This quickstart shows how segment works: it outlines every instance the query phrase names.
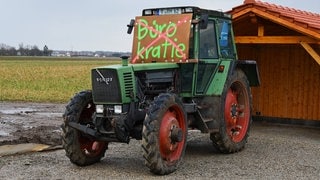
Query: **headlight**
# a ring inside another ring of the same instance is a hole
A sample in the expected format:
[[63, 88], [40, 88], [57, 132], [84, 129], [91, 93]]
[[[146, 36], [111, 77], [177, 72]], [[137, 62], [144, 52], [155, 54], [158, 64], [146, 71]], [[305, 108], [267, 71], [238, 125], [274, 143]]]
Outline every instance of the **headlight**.
[[114, 111], [117, 115], [118, 114], [122, 113], [122, 105], [115, 105], [114, 107]]
[[96, 113], [103, 113], [104, 111], [104, 106], [102, 105], [96, 105]]

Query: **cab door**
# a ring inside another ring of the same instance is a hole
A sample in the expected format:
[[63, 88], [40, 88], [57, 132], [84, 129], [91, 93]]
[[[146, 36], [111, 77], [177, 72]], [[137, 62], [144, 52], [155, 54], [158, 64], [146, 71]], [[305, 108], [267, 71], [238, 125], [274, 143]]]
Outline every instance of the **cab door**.
[[216, 29], [216, 25], [214, 20], [210, 20], [209, 19], [208, 24], [206, 29], [199, 29], [199, 47], [198, 60], [199, 58], [198, 66], [195, 92], [198, 96], [199, 95], [205, 94], [213, 77], [216, 70], [219, 59], [217, 42]]

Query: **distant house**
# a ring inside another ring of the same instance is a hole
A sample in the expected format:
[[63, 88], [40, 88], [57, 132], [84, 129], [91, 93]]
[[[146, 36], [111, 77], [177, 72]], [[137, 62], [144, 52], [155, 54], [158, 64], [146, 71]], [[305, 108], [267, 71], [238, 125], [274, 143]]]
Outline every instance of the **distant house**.
[[254, 116], [258, 119], [276, 119], [281, 122], [292, 122], [300, 124], [310, 124], [320, 126], [320, 26], [320, 14], [312, 13], [278, 5], [254, 0], [245, 0], [243, 4], [234, 8], [227, 13], [232, 13], [233, 19], [233, 25], [239, 58], [243, 60], [248, 59], [253, 59], [257, 61], [260, 72], [261, 82], [261, 86], [257, 88], [252, 88]]

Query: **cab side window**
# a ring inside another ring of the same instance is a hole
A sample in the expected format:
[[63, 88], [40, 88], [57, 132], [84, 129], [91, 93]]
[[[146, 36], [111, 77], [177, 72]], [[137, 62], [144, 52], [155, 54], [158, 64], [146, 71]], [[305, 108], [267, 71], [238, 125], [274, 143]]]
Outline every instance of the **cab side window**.
[[223, 58], [234, 58], [234, 48], [232, 40], [231, 27], [231, 23], [225, 20], [219, 20], [217, 23], [218, 35], [219, 39], [220, 53]]

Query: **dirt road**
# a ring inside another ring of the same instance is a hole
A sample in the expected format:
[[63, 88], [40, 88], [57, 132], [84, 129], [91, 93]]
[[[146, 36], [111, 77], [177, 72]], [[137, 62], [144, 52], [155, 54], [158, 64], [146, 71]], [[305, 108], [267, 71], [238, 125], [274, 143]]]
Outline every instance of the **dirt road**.
[[[218, 153], [212, 146], [208, 134], [202, 134], [197, 131], [189, 131], [188, 143], [185, 156], [183, 162], [177, 171], [169, 175], [165, 176], [165, 179], [318, 179], [320, 175], [320, 129], [290, 126], [283, 126], [257, 123], [253, 123], [252, 130], [246, 148], [239, 153], [226, 155]], [[162, 179], [163, 177], [155, 176], [149, 172], [143, 163], [142, 151], [140, 141], [131, 140], [129, 145], [116, 143], [111, 143], [104, 159], [99, 163], [85, 167], [78, 167], [70, 163], [62, 149], [57, 150], [0, 157], [0, 179]], [[0, 145], [32, 142], [48, 144], [52, 146], [60, 145], [60, 135], [61, 131], [60, 127], [62, 120], [61, 116], [64, 108], [63, 104], [8, 103], [0, 103]]]

